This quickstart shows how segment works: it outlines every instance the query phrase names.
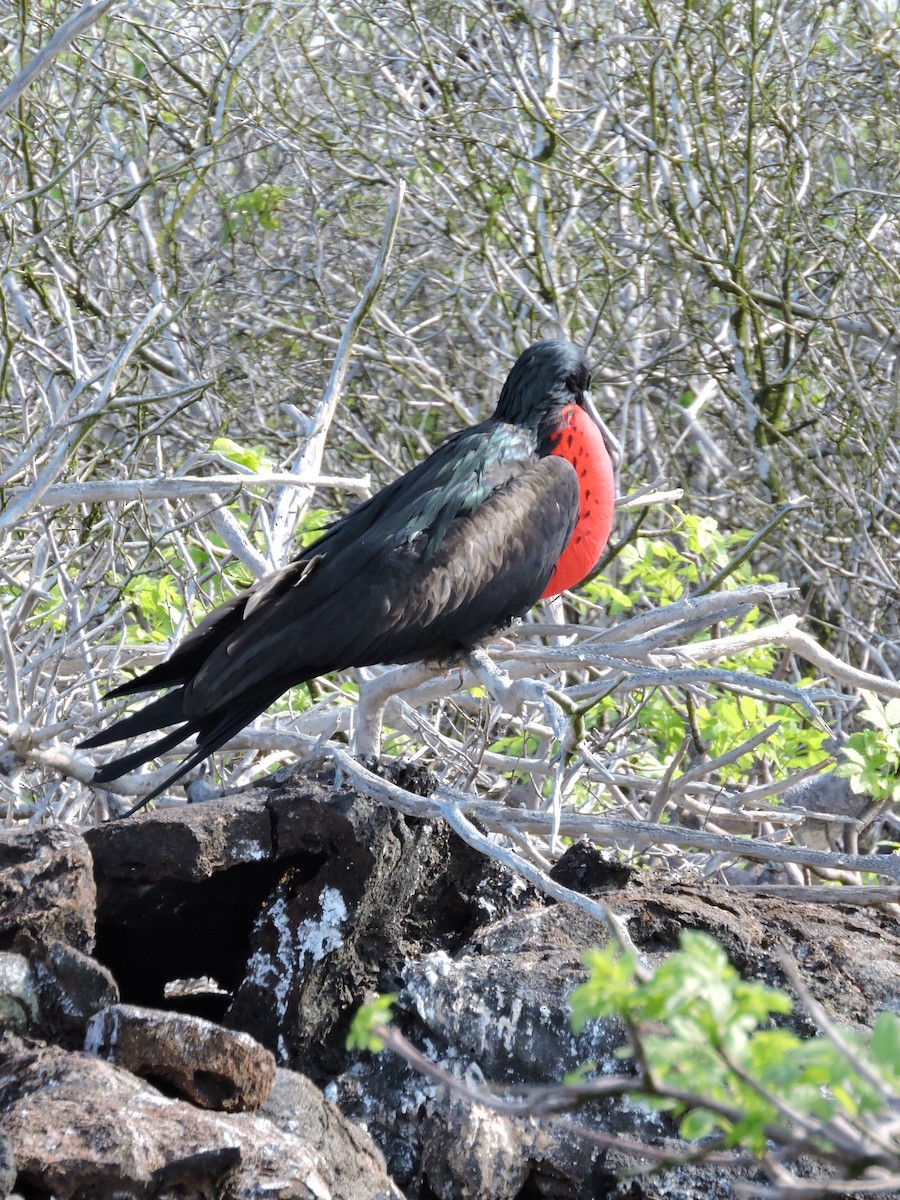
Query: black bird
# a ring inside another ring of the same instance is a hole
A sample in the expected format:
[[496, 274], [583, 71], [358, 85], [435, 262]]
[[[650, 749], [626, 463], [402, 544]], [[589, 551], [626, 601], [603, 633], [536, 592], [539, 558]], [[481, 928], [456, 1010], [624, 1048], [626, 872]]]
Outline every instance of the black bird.
[[330, 527], [293, 560], [208, 614], [194, 631], [177, 644], [169, 660], [110, 691], [108, 698], [164, 689], [166, 693], [80, 744], [91, 748], [174, 726], [162, 737], [97, 769], [93, 783], [108, 783], [196, 734], [196, 748], [146, 800], [152, 799], [253, 720], [289, 688], [322, 674], [354, 666], [444, 659], [467, 650], [526, 612], [539, 598], [554, 595], [580, 582], [594, 568], [611, 529], [614, 497], [613, 467], [599, 427], [585, 406], [591, 370], [581, 349], [563, 341], [542, 341], [528, 348], [513, 365], [491, 418], [449, 437], [424, 461]]

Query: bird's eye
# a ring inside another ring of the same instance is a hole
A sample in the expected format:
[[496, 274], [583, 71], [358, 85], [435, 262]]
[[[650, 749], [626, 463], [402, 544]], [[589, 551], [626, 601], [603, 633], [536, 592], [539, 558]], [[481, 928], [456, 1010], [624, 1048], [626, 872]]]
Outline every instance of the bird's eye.
[[565, 382], [566, 390], [573, 394], [578, 398], [576, 402], [581, 403], [581, 397], [589, 390], [591, 382], [591, 374], [575, 376], [568, 377]]

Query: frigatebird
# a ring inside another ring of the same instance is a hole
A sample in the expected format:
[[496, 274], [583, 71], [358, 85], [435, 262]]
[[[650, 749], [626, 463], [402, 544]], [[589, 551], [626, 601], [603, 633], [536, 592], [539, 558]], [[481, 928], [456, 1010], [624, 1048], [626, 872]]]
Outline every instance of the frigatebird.
[[601, 430], [589, 410], [590, 368], [582, 349], [563, 341], [542, 341], [525, 350], [513, 366], [492, 417], [447, 438], [428, 458], [328, 528], [289, 563], [209, 613], [163, 663], [111, 690], [107, 699], [165, 689], [164, 694], [79, 745], [91, 748], [175, 726], [161, 737], [98, 768], [92, 782], [106, 784], [196, 735], [196, 748], [142, 804], [149, 801], [242, 729], [290, 688], [327, 672], [382, 663], [445, 660], [466, 652], [525, 613], [538, 599], [553, 596], [581, 582], [594, 568], [610, 534], [614, 500], [613, 467]]

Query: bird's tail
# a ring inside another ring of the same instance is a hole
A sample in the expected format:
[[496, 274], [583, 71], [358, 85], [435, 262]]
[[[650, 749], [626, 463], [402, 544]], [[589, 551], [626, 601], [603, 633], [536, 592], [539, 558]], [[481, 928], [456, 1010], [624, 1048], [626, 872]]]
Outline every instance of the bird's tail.
[[[182, 702], [183, 687], [169, 692], [146, 705], [138, 711], [115, 722], [108, 728], [78, 743], [79, 748], [88, 749], [127, 739], [148, 732], [154, 731], [184, 721]], [[191, 730], [186, 728], [179, 741], [188, 736]], [[117, 691], [106, 696], [108, 700], [121, 692]], [[176, 740], [170, 744], [168, 748], [177, 744]], [[147, 760], [142, 758], [136, 765]], [[147, 754], [148, 759], [155, 755]]]
[[[174, 748], [189, 736], [192, 731], [190, 724], [180, 726], [168, 734], [128, 754], [119, 757], [97, 768], [91, 782], [98, 784], [104, 784], [116, 779], [156, 757]], [[178, 774], [184, 773], [180, 769]]]
[[211, 719], [215, 724], [208, 723], [199, 729], [190, 723], [166, 737], [140, 751], [100, 768], [94, 780], [101, 783], [100, 774], [113, 766], [117, 768], [116, 773], [105, 778], [117, 778], [131, 768], [132, 763], [122, 768], [123, 763], [140, 757], [140, 762], [146, 761], [171, 748], [193, 732], [197, 731], [197, 745], [193, 752], [159, 785], [144, 798], [137, 807], [142, 807], [158, 796], [168, 787], [217, 750], [268, 707], [272, 700], [267, 700], [265, 704], [253, 701]]
[[93, 748], [179, 723], [170, 732], [138, 749], [100, 766], [95, 772], [92, 782], [102, 784], [117, 779], [145, 763], [174, 748], [193, 734], [197, 735], [196, 747], [165, 780], [143, 799], [137, 807], [142, 807], [214, 752], [267, 708], [284, 690], [280, 685], [270, 693], [245, 698], [243, 703], [233, 702], [226, 711], [212, 713], [206, 717], [184, 720], [182, 701], [183, 688], [178, 688], [155, 700], [136, 713], [121, 719], [105, 730], [80, 743], [79, 748]]

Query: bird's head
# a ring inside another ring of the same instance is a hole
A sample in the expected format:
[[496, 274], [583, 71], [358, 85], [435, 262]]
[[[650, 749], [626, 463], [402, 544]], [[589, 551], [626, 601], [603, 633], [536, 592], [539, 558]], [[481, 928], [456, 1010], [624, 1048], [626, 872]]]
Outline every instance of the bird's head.
[[522, 353], [512, 368], [501, 392], [493, 419], [533, 429], [543, 452], [548, 452], [562, 411], [573, 404], [585, 409], [591, 378], [589, 364], [582, 350], [571, 343], [553, 340], [536, 343]]

